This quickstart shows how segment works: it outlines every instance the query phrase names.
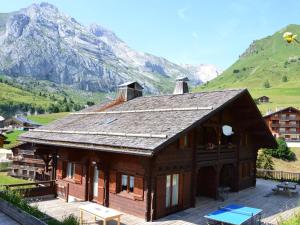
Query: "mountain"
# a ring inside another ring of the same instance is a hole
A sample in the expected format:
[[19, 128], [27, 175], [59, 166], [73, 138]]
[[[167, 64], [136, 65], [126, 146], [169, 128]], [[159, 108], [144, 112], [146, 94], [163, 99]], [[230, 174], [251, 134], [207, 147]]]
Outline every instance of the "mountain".
[[79, 90], [109, 92], [114, 91], [116, 86], [121, 83], [130, 80], [136, 80], [143, 84], [147, 93], [163, 93], [173, 91], [175, 77], [186, 75], [191, 79], [192, 83], [200, 83], [199, 77], [188, 70], [163, 58], [146, 53], [136, 51], [131, 48], [111, 31], [99, 25], [95, 24], [88, 26], [84, 26], [71, 17], [61, 12], [53, 5], [47, 3], [33, 4], [28, 7], [12, 13], [0, 13], [0, 73], [17, 78], [24, 82], [29, 78], [39, 80], [47, 80], [62, 85], [67, 85]]
[[254, 98], [264, 95], [270, 96], [271, 103], [259, 105], [260, 109], [264, 112], [271, 110], [273, 111], [277, 108], [286, 107], [291, 105], [300, 108], [300, 46], [295, 43], [289, 44], [283, 40], [282, 36], [284, 32], [288, 31], [300, 35], [300, 25], [289, 25], [271, 35], [261, 39], [253, 41], [247, 49], [241, 54], [236, 62], [223, 72], [220, 76], [205, 84], [197, 87], [195, 90], [219, 89], [230, 88], [248, 88], [250, 91]]
[[211, 80], [215, 78], [222, 73], [222, 70], [220, 69], [216, 66], [212, 64], [201, 64], [197, 65], [187, 64], [182, 64], [181, 66], [188, 70], [191, 74], [192, 75], [191, 78], [196, 81], [199, 81], [199, 84], [203, 82], [205, 83], [206, 82]]

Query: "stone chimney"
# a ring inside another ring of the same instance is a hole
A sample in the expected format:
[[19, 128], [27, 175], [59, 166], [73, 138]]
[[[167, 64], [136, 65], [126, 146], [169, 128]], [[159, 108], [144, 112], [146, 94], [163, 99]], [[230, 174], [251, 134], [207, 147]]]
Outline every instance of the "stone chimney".
[[173, 94], [180, 94], [189, 93], [189, 90], [187, 81], [188, 81], [190, 80], [186, 77], [180, 77], [176, 79], [176, 83], [175, 88]]
[[137, 82], [126, 82], [126, 83], [119, 85], [118, 88], [117, 99], [121, 99], [124, 101], [128, 101], [137, 97], [139, 97], [143, 95], [143, 87]]

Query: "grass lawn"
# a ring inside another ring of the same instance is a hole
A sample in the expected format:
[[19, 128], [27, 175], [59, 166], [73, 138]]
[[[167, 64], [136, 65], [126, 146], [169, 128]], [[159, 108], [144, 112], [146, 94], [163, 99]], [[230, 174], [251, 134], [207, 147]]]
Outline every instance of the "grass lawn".
[[38, 123], [45, 125], [53, 121], [61, 118], [69, 114], [68, 112], [62, 112], [60, 113], [46, 114], [36, 115], [28, 116], [27, 118]]
[[5, 148], [9, 149], [16, 145], [17, 143], [18, 145], [18, 143], [17, 139], [19, 135], [25, 132], [26, 131], [19, 130], [16, 130], [12, 131], [12, 132], [5, 135], [7, 137], [6, 141], [9, 141], [9, 144], [5, 144], [4, 147]]
[[300, 223], [300, 213], [296, 214], [294, 215], [296, 216], [294, 216], [289, 219], [285, 221], [280, 223], [280, 225], [299, 225]]
[[27, 183], [32, 182], [30, 181], [21, 179], [12, 177], [7, 175], [7, 172], [0, 172], [0, 186], [3, 185], [12, 184]]
[[291, 149], [296, 155], [296, 161], [292, 161], [290, 162], [275, 158], [273, 158], [274, 165], [274, 169], [277, 170], [292, 172], [299, 172], [300, 170], [300, 148], [291, 148]]

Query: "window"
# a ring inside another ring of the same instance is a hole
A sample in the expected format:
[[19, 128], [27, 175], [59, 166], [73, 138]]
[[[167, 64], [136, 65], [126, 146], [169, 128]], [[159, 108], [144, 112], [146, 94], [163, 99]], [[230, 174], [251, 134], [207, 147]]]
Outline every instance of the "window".
[[75, 163], [69, 162], [68, 161], [67, 168], [67, 177], [73, 179], [74, 178], [75, 170]]
[[188, 146], [188, 135], [182, 135], [184, 136], [180, 137], [179, 143], [180, 142], [179, 146], [180, 144], [180, 148], [184, 148]]
[[173, 174], [171, 175], [167, 175], [166, 178], [166, 208], [176, 207], [178, 205], [179, 193], [179, 174]]
[[22, 170], [22, 174], [25, 175], [27, 175], [27, 170]]
[[13, 172], [14, 170], [14, 174], [18, 174], [18, 169], [14, 169]]
[[29, 171], [29, 176], [34, 176], [34, 171]]
[[121, 191], [132, 192], [130, 193], [134, 192], [134, 176], [133, 176], [122, 174], [121, 177]]

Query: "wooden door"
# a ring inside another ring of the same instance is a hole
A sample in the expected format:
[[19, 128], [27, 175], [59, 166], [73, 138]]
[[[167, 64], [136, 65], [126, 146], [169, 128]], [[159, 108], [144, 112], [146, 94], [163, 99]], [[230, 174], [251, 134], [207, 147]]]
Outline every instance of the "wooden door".
[[97, 202], [98, 203], [102, 205], [104, 205], [105, 186], [104, 171], [96, 166], [91, 166], [90, 169], [89, 189], [89, 201]]

